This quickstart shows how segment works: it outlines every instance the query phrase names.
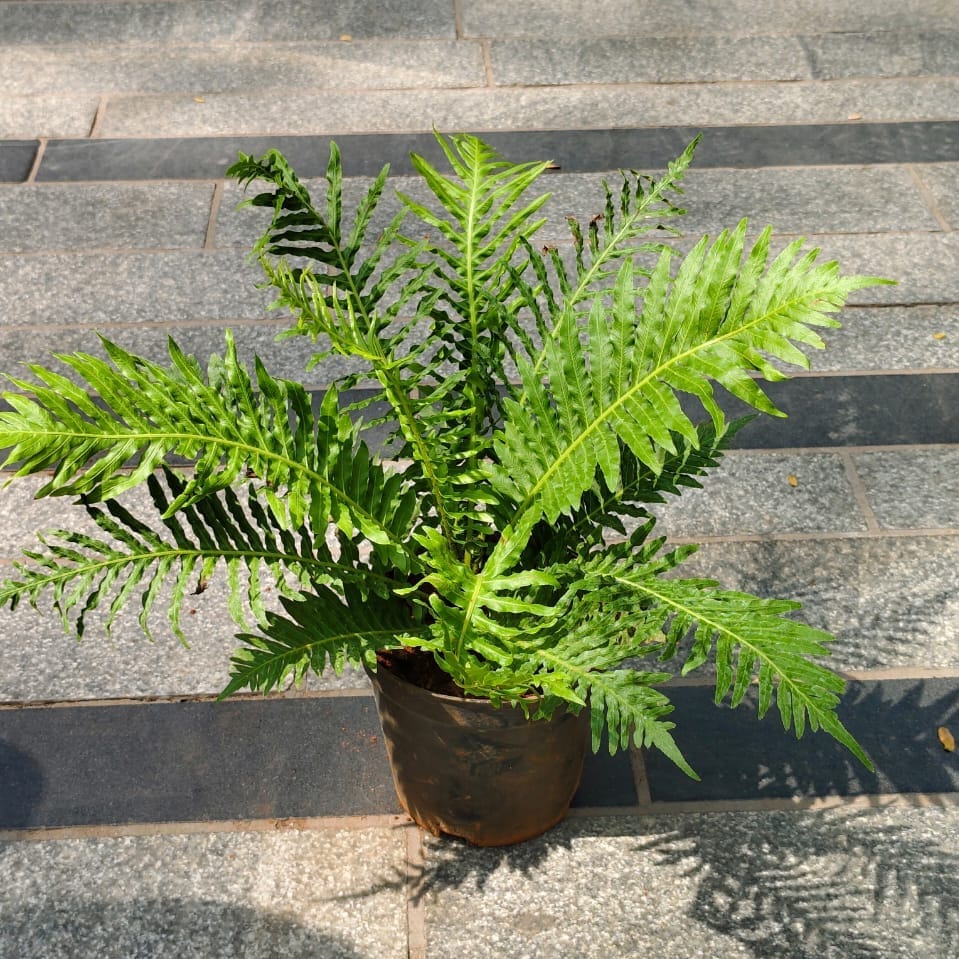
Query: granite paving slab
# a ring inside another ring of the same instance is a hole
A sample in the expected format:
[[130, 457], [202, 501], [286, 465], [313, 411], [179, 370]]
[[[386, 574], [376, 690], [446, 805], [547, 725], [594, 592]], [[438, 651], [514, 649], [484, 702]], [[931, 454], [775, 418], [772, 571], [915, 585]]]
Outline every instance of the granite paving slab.
[[959, 229], [959, 163], [943, 163], [939, 164], [918, 166], [916, 171], [922, 182], [929, 190], [931, 200], [940, 214], [952, 229]]
[[920, 667], [959, 668], [959, 599], [955, 587], [955, 571], [959, 562], [959, 536], [943, 535], [794, 540], [790, 539], [707, 543], [681, 566], [681, 576], [704, 576], [717, 580], [727, 588], [796, 600], [802, 603], [801, 620], [838, 636], [831, 648], [830, 667], [843, 670]]
[[0, 182], [7, 182], [16, 183], [27, 179], [33, 165], [38, 146], [38, 141], [28, 139], [23, 141], [9, 140], [0, 143]]
[[584, 959], [650, 954], [665, 959], [704, 957], [807, 959], [941, 959], [959, 947], [959, 904], [953, 879], [959, 867], [959, 809], [951, 806], [921, 809], [840, 809], [804, 814], [785, 812], [728, 812], [613, 819], [573, 819], [537, 840], [505, 849], [482, 850], [428, 840], [420, 887], [425, 909], [428, 957], [435, 959], [474, 959], [499, 954], [545, 959], [558, 953]]
[[[406, 40], [344, 42], [335, 40], [274, 43], [199, 44], [194, 42], [157, 45], [128, 44], [51, 46], [32, 45], [0, 46], [0, 85], [7, 95], [57, 94], [158, 93], [194, 91], [199, 95], [235, 90], [272, 90], [284, 93], [301, 88], [432, 88], [486, 86], [486, 78], [482, 52], [479, 43], [458, 41]], [[176, 70], [169, 70], [171, 61], [176, 63]]]
[[920, 32], [897, 30], [888, 32], [822, 33], [801, 38], [813, 76], [823, 79], [857, 76], [903, 76], [946, 75], [959, 73], [959, 36], [956, 32], [931, 30]]
[[[763, 385], [764, 391], [787, 418], [761, 416], [748, 424], [734, 439], [732, 445], [737, 448], [840, 447], [858, 445], [904, 445], [959, 442], [959, 418], [956, 405], [959, 376], [950, 372], [894, 374], [799, 376], [792, 379]], [[721, 405], [732, 417], [751, 412], [737, 400], [720, 396]], [[890, 395], [898, 396], [899, 402], [890, 403]]]
[[493, 82], [498, 85], [554, 85], [600, 83], [658, 83], [806, 79], [812, 76], [807, 56], [800, 38], [785, 36], [719, 36], [667, 37], [644, 34], [627, 38], [608, 38], [493, 40], [490, 44], [490, 57]]
[[395, 880], [403, 872], [406, 841], [402, 830], [368, 829], [140, 836], [0, 844], [0, 956], [4, 959], [84, 959], [91, 957], [204, 957], [228, 955], [267, 959], [280, 955], [294, 959], [404, 959], [407, 955], [406, 908], [402, 884]]
[[913, 233], [867, 235], [811, 236], [810, 240], [822, 248], [822, 256], [840, 261], [844, 272], [881, 276], [897, 280], [897, 285], [866, 288], [855, 292], [849, 298], [849, 305], [920, 305], [953, 304], [959, 302], [959, 232], [937, 234]]
[[35, 2], [4, 2], [4, 16], [0, 24], [0, 44], [102, 44], [105, 36], [113, 43], [239, 42], [268, 41], [337, 40], [345, 34], [359, 38], [413, 37], [454, 39], [455, 33], [453, 10], [447, 0], [343, 0], [335, 4], [324, 5], [320, 16], [314, 0], [179, 0], [171, 3], [164, 0], [113, 0], [45, 3], [39, 13]]
[[828, 0], [771, 0], [759, 6], [747, 0], [688, 0], [681, 7], [665, 6], [655, 0], [601, 0], [586, 7], [575, 0], [558, 0], [547, 7], [536, 4], [516, 5], [497, 0], [461, 0], [464, 33], [468, 36], [574, 36], [578, 37], [746, 35], [865, 32], [959, 29], [959, 14], [949, 0], [900, 0], [886, 4], [868, 2], [854, 6], [833, 4]]
[[[15, 707], [0, 708], [0, 829], [14, 829], [399, 814], [373, 697], [366, 694], [231, 699], [225, 702], [197, 701]], [[827, 795], [872, 796], [894, 793], [959, 793], [959, 763], [938, 744], [937, 726], [955, 726], [959, 715], [959, 678], [860, 681], [850, 684], [839, 715], [876, 765], [874, 774], [825, 733], [809, 733], [800, 740], [783, 731], [776, 709], [764, 722], [757, 722], [752, 698], [734, 710], [714, 707], [709, 686], [679, 685], [667, 690], [675, 708], [676, 741], [703, 781], [690, 779], [657, 751], [646, 753], [644, 778], [653, 802], [777, 799]], [[575, 808], [636, 808], [640, 802], [628, 753], [620, 751], [613, 757], [604, 745], [587, 759]]]
[[204, 245], [214, 188], [208, 183], [167, 183], [141, 184], [83, 184], [29, 185], [0, 189], [0, 253], [15, 253], [59, 250], [110, 249], [127, 251], [137, 249], [200, 249]]
[[882, 529], [959, 528], [959, 447], [943, 447], [919, 450], [861, 452], [852, 455], [856, 471], [861, 479], [872, 511]]
[[870, 370], [959, 370], [959, 305], [942, 306], [885, 307], [873, 308], [858, 307], [845, 309], [839, 318], [843, 325], [841, 329], [824, 331], [823, 337], [827, 344], [827, 350], [814, 356], [813, 365], [817, 371]]
[[[696, 169], [836, 164], [927, 163], [955, 160], [959, 155], [959, 121], [912, 122], [710, 126], [696, 153]], [[178, 138], [156, 136], [84, 139], [54, 139], [48, 142], [37, 172], [38, 181], [219, 178], [241, 150], [258, 156], [273, 147], [282, 151], [303, 177], [324, 175], [330, 136], [272, 134], [258, 137], [228, 135]], [[565, 172], [588, 172], [637, 167], [659, 169], [680, 153], [701, 128], [670, 125], [645, 128], [487, 132], [484, 137], [505, 155], [550, 158]], [[431, 133], [358, 134], [346, 133], [335, 136], [348, 163], [347, 174], [373, 176], [388, 162], [394, 175], [410, 174], [409, 152], [417, 152], [435, 163], [443, 159]]]
[[29, 347], [28, 332], [16, 328], [45, 322], [105, 329], [112, 323], [164, 323], [205, 320], [228, 325], [231, 320], [266, 318], [270, 293], [256, 290], [260, 272], [243, 251], [86, 251], [21, 255], [0, 255], [0, 302], [11, 304], [4, 317], [8, 346]]
[[753, 453], [730, 451], [725, 455], [719, 468], [701, 479], [704, 488], [684, 490], [680, 498], [668, 496], [664, 505], [655, 508], [663, 533], [671, 537], [762, 535], [793, 532], [865, 531], [867, 524], [839, 455], [828, 453]]
[[229, 93], [204, 95], [200, 103], [193, 94], [134, 95], [108, 98], [99, 133], [106, 137], [168, 137], [285, 134], [424, 132], [431, 129], [475, 131], [693, 125], [699, 127], [773, 123], [840, 123], [851, 119], [911, 121], [955, 119], [951, 105], [959, 95], [959, 77], [934, 77], [878, 80], [848, 79], [812, 86], [817, 81], [799, 82], [712, 83], [603, 85], [446, 90], [293, 92], [279, 100], [273, 93]]
[[45, 96], [0, 97], [0, 138], [28, 139], [38, 137], [87, 137], [92, 129], [99, 103], [99, 96], [77, 96], [58, 94]]

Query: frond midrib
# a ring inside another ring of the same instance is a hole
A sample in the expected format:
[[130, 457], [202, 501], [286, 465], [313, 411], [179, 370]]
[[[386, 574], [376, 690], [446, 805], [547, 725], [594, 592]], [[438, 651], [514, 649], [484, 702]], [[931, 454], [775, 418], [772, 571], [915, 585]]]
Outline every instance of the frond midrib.
[[533, 504], [541, 491], [552, 477], [592, 434], [604, 424], [614, 412], [635, 395], [643, 390], [647, 384], [661, 376], [664, 372], [692, 356], [723, 341], [734, 338], [810, 298], [819, 298], [817, 294], [807, 293], [793, 300], [787, 301], [726, 333], [711, 338], [679, 353], [659, 365], [617, 397], [593, 418], [590, 423], [575, 436], [549, 465], [518, 506], [516, 516], [522, 517]]
[[112, 433], [100, 431], [94, 433], [64, 429], [52, 430], [34, 429], [29, 432], [31, 436], [49, 436], [114, 444], [131, 440], [140, 440], [141, 444], [159, 441], [190, 441], [202, 445], [247, 452], [283, 465], [317, 482], [326, 488], [353, 511], [387, 535], [392, 544], [406, 547], [405, 541], [396, 536], [389, 528], [325, 476], [311, 469], [302, 462], [257, 446], [224, 437], [182, 432], [156, 432], [136, 431]]

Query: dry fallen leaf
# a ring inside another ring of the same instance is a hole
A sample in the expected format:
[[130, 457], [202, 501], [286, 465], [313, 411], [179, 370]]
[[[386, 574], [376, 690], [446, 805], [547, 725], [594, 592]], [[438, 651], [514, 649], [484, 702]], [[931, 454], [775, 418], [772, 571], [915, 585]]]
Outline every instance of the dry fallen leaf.
[[351, 42], [353, 37], [349, 34], [342, 34], [339, 38], [341, 42]]
[[932, 338], [936, 340], [946, 340], [946, 333], [942, 332], [937, 332], [932, 335]]
[[790, 486], [794, 488], [799, 486], [798, 478], [793, 474], [789, 474], [787, 481]]
[[847, 116], [847, 120], [863, 120], [863, 114], [859, 113], [853, 113]]
[[955, 739], [953, 735], [948, 728], [941, 726], [937, 729], [938, 738], [944, 750], [951, 752], [955, 751], [956, 746]]
[[200, 96], [196, 96], [193, 98], [195, 102], [200, 103], [201, 103], [205, 102], [204, 97]]

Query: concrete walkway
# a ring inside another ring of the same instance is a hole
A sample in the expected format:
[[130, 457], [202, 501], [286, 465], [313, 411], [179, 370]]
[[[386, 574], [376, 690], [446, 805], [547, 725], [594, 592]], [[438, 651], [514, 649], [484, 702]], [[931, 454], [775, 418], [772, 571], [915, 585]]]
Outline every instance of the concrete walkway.
[[[191, 609], [189, 651], [159, 625], [154, 644], [142, 640], [132, 610], [107, 639], [92, 621], [82, 645], [63, 635], [54, 616], [2, 610], [0, 656], [0, 957], [312, 956], [348, 959], [550, 957], [941, 959], [959, 954], [959, 755], [941, 750], [936, 727], [959, 729], [959, 8], [954, 0], [687, 0], [683, 1], [323, 0], [7, 0], [0, 16], [0, 371], [58, 351], [98, 349], [93, 330], [158, 360], [170, 335], [205, 361], [233, 327], [244, 356], [261, 355], [273, 373], [301, 379], [310, 344], [272, 342], [282, 326], [246, 257], [263, 224], [221, 174], [237, 153], [280, 144], [311, 178], [323, 171], [329, 137], [341, 143], [352, 196], [386, 159], [405, 190], [408, 149], [429, 149], [430, 128], [487, 133], [511, 159], [552, 158], [549, 242], [564, 243], [565, 215], [595, 215], [602, 181], [620, 167], [656, 169], [700, 129], [706, 135], [687, 189], [687, 235], [733, 226], [744, 215], [784, 236], [809, 235], [848, 270], [897, 277], [900, 285], [862, 291], [815, 369], [781, 388], [790, 419], [748, 432], [708, 487], [662, 509], [671, 539], [704, 544], [694, 569], [736, 587], [800, 599], [808, 621], [836, 632], [835, 664], [852, 678], [844, 713], [878, 763], [871, 777], [816, 736], [796, 744], [776, 723], [710, 707], [705, 686], [675, 688], [680, 744], [701, 764], [702, 785], [676, 778], [657, 756], [595, 757], [570, 820], [537, 842], [487, 852], [422, 837], [397, 811], [365, 678], [316, 679], [302, 695], [213, 705], [235, 641], [216, 584]], [[32, 500], [37, 482], [0, 489], [1, 562], [7, 565], [39, 530], [63, 523], [62, 504]], [[306, 375], [310, 388], [322, 387], [330, 367]]]

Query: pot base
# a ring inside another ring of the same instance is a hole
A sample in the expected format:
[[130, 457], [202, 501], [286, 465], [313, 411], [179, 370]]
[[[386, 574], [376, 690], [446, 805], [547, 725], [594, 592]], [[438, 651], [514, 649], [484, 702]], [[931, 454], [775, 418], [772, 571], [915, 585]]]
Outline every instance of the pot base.
[[391, 671], [388, 660], [381, 660], [377, 672], [370, 672], [399, 801], [413, 820], [431, 834], [453, 836], [479, 846], [509, 845], [538, 836], [559, 823], [566, 815], [580, 781], [589, 734], [589, 717], [586, 708], [576, 715], [560, 708], [550, 720], [528, 721], [519, 708], [495, 707], [487, 700], [442, 694], [417, 686]]

